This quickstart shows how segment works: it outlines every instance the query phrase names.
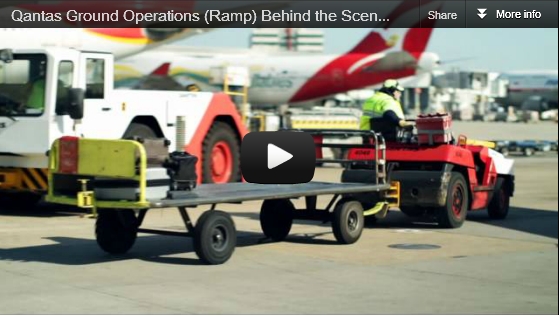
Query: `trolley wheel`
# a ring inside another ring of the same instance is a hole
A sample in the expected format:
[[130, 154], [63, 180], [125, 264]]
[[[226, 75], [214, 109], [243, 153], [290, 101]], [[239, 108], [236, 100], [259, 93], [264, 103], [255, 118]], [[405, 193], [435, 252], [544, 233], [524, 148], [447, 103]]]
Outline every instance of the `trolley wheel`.
[[289, 233], [291, 229], [293, 221], [293, 213], [295, 210], [293, 203], [287, 199], [281, 199], [279, 200], [265, 200], [261, 206], [260, 217], [260, 222], [262, 230], [265, 236], [275, 241], [281, 241], [285, 239]]
[[111, 254], [123, 254], [129, 251], [134, 244], [137, 236], [138, 226], [138, 221], [133, 210], [125, 209], [100, 209], [98, 212], [98, 216], [96, 222], [96, 240], [101, 249]]
[[498, 178], [496, 185], [497, 185], [497, 189], [494, 193], [493, 197], [488, 206], [488, 214], [490, 218], [495, 219], [502, 219], [506, 218], [509, 212], [510, 198], [510, 193], [504, 178]]
[[466, 181], [460, 173], [453, 172], [449, 183], [446, 202], [445, 206], [436, 211], [437, 220], [440, 227], [445, 228], [458, 228], [462, 226], [466, 217], [468, 209], [468, 194]]
[[236, 242], [236, 230], [235, 225], [230, 215], [222, 211], [207, 211], [201, 215], [197, 222], [194, 235], [194, 248], [197, 255], [204, 263], [212, 265], [222, 264], [229, 260], [235, 250]]
[[362, 233], [364, 225], [364, 211], [362, 205], [359, 201], [347, 199], [344, 199], [338, 202], [333, 213], [332, 222], [332, 227], [333, 233], [338, 242], [342, 244], [353, 244], [359, 239]]

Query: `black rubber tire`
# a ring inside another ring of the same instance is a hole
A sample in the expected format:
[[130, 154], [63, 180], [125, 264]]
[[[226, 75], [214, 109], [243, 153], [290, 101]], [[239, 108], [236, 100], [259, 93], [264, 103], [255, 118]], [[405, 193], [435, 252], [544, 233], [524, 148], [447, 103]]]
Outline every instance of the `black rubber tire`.
[[239, 141], [233, 129], [227, 123], [221, 122], [215, 122], [210, 129], [203, 142], [202, 155], [202, 183], [214, 183], [212, 176], [212, 149], [218, 142], [223, 141], [227, 143], [231, 152], [232, 158], [232, 166], [231, 175], [227, 182], [241, 182], [240, 155], [240, 150]]
[[504, 178], [498, 178], [496, 185], [496, 189], [490, 202], [487, 209], [489, 217], [493, 219], [505, 219], [509, 213], [510, 197], [510, 192], [508, 187]]
[[280, 200], [265, 200], [261, 206], [260, 217], [260, 222], [261, 228], [265, 236], [275, 241], [283, 241], [288, 235], [291, 229], [293, 222], [293, 212], [295, 211], [295, 207], [291, 201], [286, 199], [282, 199]]
[[101, 249], [111, 254], [123, 254], [129, 251], [136, 241], [138, 229], [138, 221], [133, 210], [124, 209], [120, 210], [114, 209], [98, 209], [98, 214], [95, 233], [97, 242]]
[[344, 199], [338, 202], [332, 215], [332, 227], [333, 233], [337, 241], [341, 244], [353, 244], [360, 238], [364, 227], [364, 217], [362, 204], [358, 201], [350, 199]]
[[131, 123], [127, 129], [123, 137], [124, 138], [138, 137], [145, 138], [157, 138], [156, 132], [150, 127], [146, 125], [139, 123]]
[[[446, 206], [438, 209], [436, 215], [439, 226], [443, 228], [458, 228], [462, 226], [466, 218], [468, 210], [468, 188], [465, 180], [462, 174], [456, 172], [452, 172], [447, 193]], [[459, 211], [459, 215], [455, 215], [454, 208]], [[457, 193], [457, 196], [454, 194]]]
[[193, 242], [195, 251], [200, 260], [206, 264], [213, 265], [223, 264], [230, 259], [234, 252], [237, 241], [237, 236], [235, 225], [230, 215], [222, 211], [213, 210], [205, 212], [201, 215], [196, 224]]
[[527, 148], [523, 149], [523, 154], [527, 157], [533, 156], [535, 154], [535, 150], [531, 148]]

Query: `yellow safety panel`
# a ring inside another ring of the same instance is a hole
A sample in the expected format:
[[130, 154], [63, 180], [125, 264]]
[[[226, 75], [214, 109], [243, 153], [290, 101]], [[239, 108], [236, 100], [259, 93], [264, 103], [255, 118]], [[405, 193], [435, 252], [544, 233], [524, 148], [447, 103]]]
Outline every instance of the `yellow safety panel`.
[[467, 139], [467, 145], [477, 146], [481, 146], [489, 148], [496, 148], [496, 144], [494, 142], [477, 140]]
[[136, 154], [139, 147], [144, 148], [130, 141], [122, 141], [118, 140], [114, 141], [102, 141], [90, 139], [80, 139], [79, 143], [78, 174], [89, 175], [130, 178], [136, 176]]
[[138, 142], [130, 140], [110, 140], [86, 139], [80, 138], [78, 146], [78, 166], [77, 175], [100, 177], [133, 179], [139, 181], [139, 201], [103, 201], [97, 200], [93, 191], [87, 191], [86, 180], [82, 179], [78, 180], [82, 183], [82, 190], [77, 192], [74, 198], [55, 194], [53, 175], [59, 173], [60, 160], [59, 160], [60, 140], [56, 140], [51, 147], [49, 158], [49, 164], [51, 171], [48, 175], [48, 189], [47, 202], [75, 205], [84, 208], [95, 208], [99, 207], [112, 208], [146, 208], [149, 204], [146, 200], [146, 177], [147, 159], [144, 147]]
[[359, 125], [358, 121], [354, 120], [304, 120], [293, 119], [291, 122], [292, 128], [301, 129], [357, 129]]

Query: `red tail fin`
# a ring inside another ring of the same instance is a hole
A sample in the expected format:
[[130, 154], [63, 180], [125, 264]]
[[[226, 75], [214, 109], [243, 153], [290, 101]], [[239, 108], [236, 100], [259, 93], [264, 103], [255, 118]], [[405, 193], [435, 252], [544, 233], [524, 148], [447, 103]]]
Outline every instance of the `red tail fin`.
[[154, 75], [159, 76], [167, 76], [169, 72], [170, 67], [170, 63], [164, 63], [154, 70], [149, 74], [150, 76]]
[[402, 49], [405, 51], [412, 53], [421, 53], [425, 51], [432, 33], [433, 29], [431, 28], [411, 28], [405, 36]]

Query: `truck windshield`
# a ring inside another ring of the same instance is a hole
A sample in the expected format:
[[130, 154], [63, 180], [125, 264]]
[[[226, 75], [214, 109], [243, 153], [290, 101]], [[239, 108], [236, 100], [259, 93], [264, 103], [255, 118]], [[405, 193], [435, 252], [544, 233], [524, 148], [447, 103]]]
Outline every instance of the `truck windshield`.
[[45, 107], [45, 93], [47, 58], [45, 54], [14, 54], [14, 59], [10, 62], [0, 61], [0, 116], [39, 116], [43, 114]]

